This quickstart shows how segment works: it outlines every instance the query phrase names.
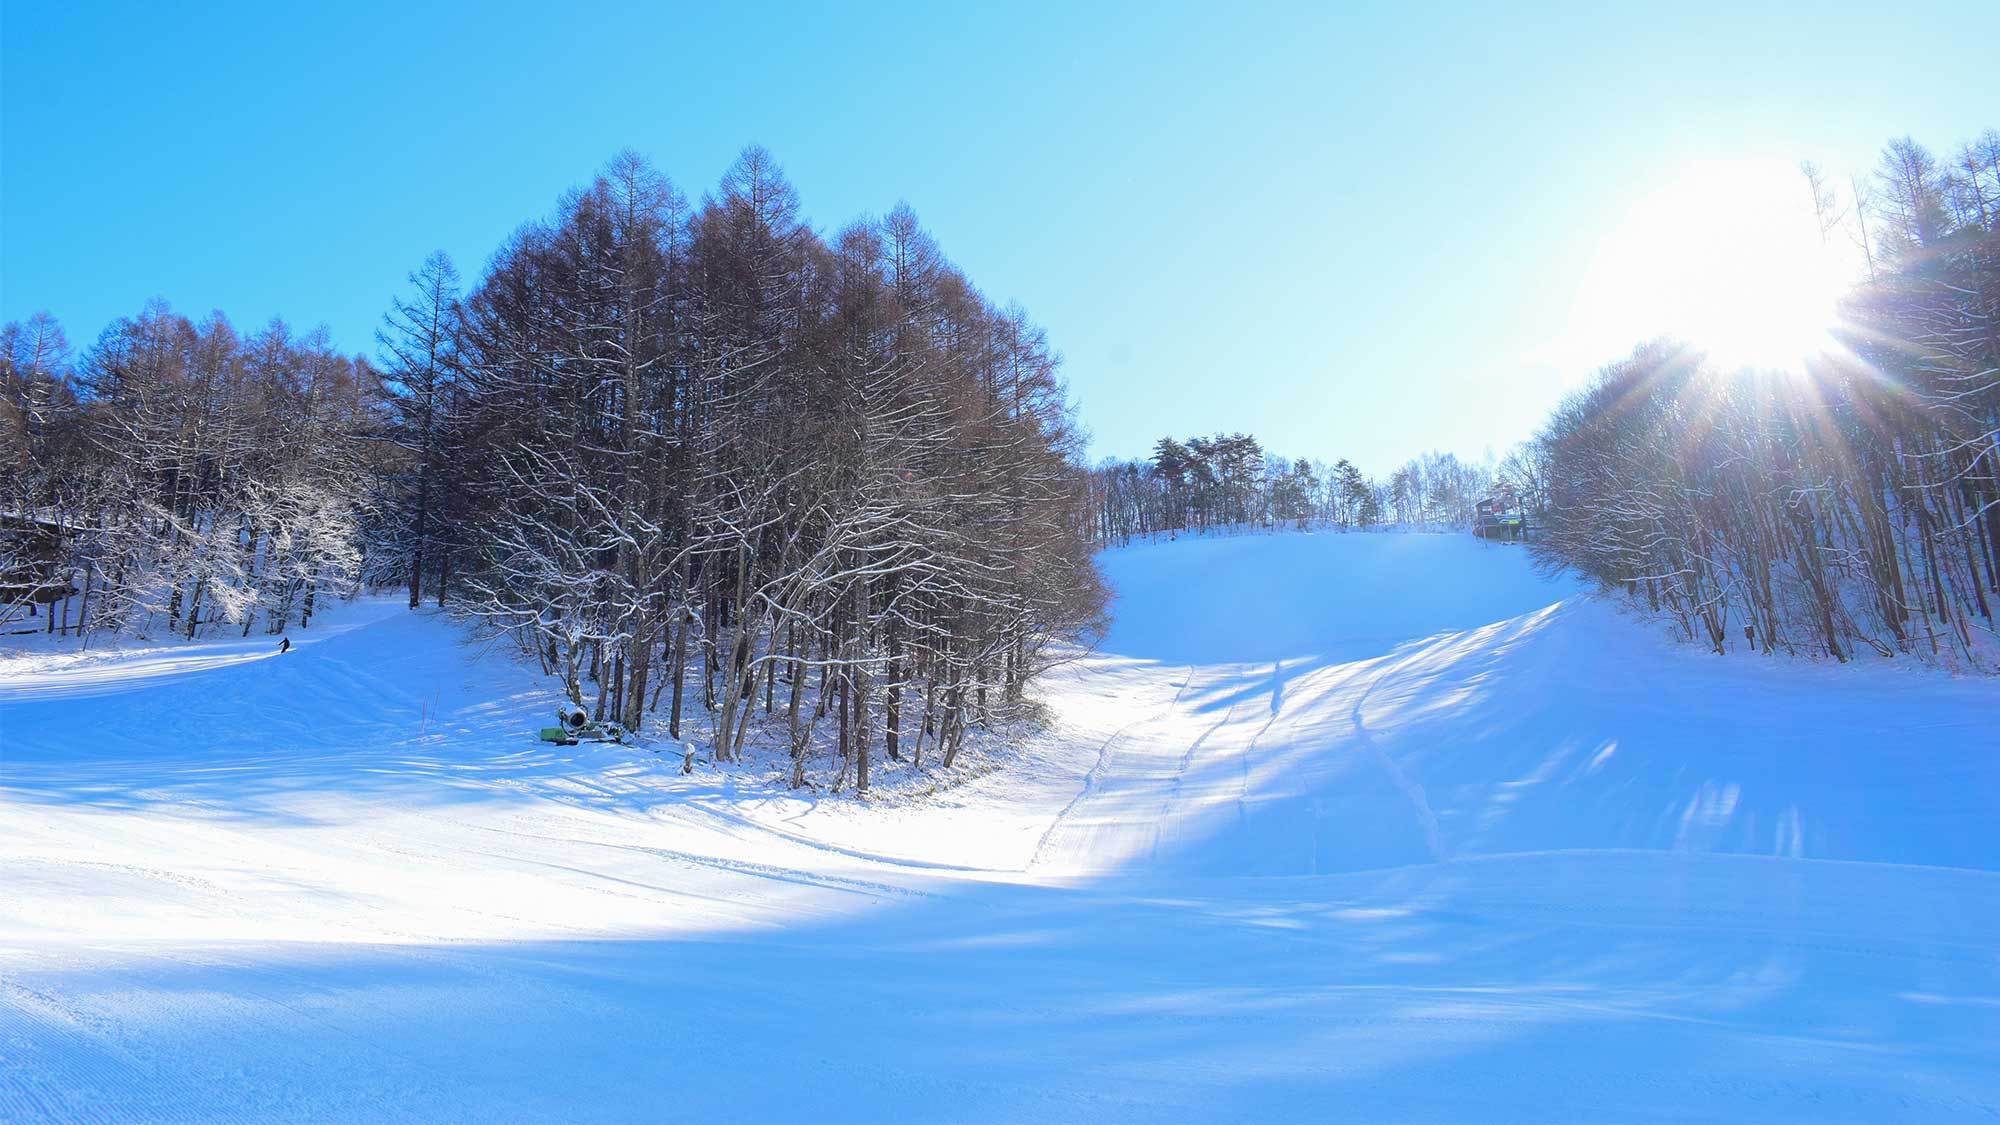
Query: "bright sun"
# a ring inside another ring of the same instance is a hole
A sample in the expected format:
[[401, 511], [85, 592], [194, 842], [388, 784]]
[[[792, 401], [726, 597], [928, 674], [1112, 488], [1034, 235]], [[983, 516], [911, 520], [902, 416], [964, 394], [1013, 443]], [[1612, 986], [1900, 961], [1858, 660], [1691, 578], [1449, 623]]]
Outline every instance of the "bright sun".
[[1778, 162], [1697, 163], [1636, 202], [1598, 245], [1572, 313], [1571, 324], [1584, 338], [1603, 341], [1623, 337], [1618, 350], [1661, 334], [1682, 337], [1724, 366], [1795, 369], [1809, 356], [1830, 349], [1836, 301], [1854, 275], [1851, 248], [1840, 230], [1822, 240], [1809, 189], [1798, 168]]

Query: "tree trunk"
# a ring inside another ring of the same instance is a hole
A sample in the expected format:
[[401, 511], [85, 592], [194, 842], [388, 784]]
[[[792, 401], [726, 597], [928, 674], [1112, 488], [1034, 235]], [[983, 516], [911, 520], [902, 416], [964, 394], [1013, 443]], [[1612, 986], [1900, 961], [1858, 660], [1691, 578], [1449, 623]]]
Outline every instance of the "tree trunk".
[[862, 578], [855, 583], [854, 654], [851, 675], [855, 694], [854, 716], [857, 775], [857, 792], [865, 792], [870, 784], [869, 766], [870, 732], [868, 728], [868, 696], [870, 681], [867, 663], [870, 604], [867, 578]]
[[670, 736], [677, 740], [682, 739], [681, 729], [688, 635], [693, 619], [691, 614], [683, 607], [680, 624], [676, 630], [675, 649], [671, 670], [672, 692], [669, 728]]

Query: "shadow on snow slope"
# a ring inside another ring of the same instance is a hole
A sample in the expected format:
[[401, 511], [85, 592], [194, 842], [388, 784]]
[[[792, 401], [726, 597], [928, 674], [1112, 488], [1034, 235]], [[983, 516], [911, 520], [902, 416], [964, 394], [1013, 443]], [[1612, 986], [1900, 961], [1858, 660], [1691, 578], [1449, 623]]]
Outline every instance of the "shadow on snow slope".
[[[821, 1121], [1548, 1120], [1977, 1120], [1994, 1113], [1991, 889], [1979, 899], [1941, 872], [1891, 879], [1845, 865], [1798, 863], [1773, 885], [1755, 858], [1646, 856], [1632, 862], [1529, 864], [1502, 875], [1450, 865], [1401, 873], [1158, 887], [989, 885], [850, 917], [716, 938], [404, 947], [227, 945], [98, 955], [87, 972], [28, 964], [9, 975], [0, 1012], [0, 1117], [32, 1118]], [[1964, 902], [1948, 914], [1898, 914], [1906, 904]]]
[[[2000, 1116], [1990, 1044], [2000, 1037], [2000, 866], [1987, 822], [2000, 771], [1981, 737], [1998, 697], [1992, 685], [1897, 668], [1844, 669], [1700, 655], [1530, 572], [1517, 551], [1455, 537], [1286, 535], [1148, 545], [1106, 555], [1121, 615], [1102, 652], [1051, 677], [1045, 691], [1064, 728], [1023, 771], [971, 783], [931, 808], [823, 809], [656, 770], [624, 751], [523, 749], [521, 727], [549, 696], [519, 668], [438, 644], [441, 624], [396, 614], [324, 642], [310, 658], [204, 672], [82, 707], [0, 695], [7, 746], [0, 810], [38, 826], [0, 881], [28, 911], [0, 949], [0, 1117], [820, 1120], [1559, 1119], [1954, 1120]], [[73, 868], [95, 834], [127, 834], [160, 851], [157, 870]], [[224, 828], [241, 855], [193, 852], [181, 837]], [[428, 692], [448, 719], [443, 734], [410, 735]], [[51, 912], [92, 898], [133, 925]], [[302, 941], [268, 919], [295, 909]]]
[[1656, 628], [1534, 573], [1519, 548], [1435, 535], [1277, 535], [1148, 544], [1108, 555], [1120, 615], [1102, 650], [1181, 678], [1176, 703], [1106, 737], [1100, 784], [1052, 832], [1041, 861], [1084, 870], [1155, 868], [1199, 874], [1314, 874], [1518, 852], [1601, 848], [1735, 853], [2000, 869], [2000, 836], [1975, 828], [2000, 790], [2000, 763], [1986, 747], [1987, 713], [2000, 694], [1991, 680], [1955, 680], [1918, 667], [1815, 665], [1745, 656], [1723, 658], [1659, 641]]
[[533, 740], [534, 729], [549, 723], [560, 694], [549, 680], [513, 661], [510, 647], [469, 640], [433, 614], [407, 612], [395, 597], [377, 597], [338, 608], [327, 628], [296, 633], [292, 652], [280, 656], [270, 639], [165, 646], [125, 657], [113, 652], [43, 671], [0, 671], [0, 734], [4, 734], [6, 768], [0, 771], [0, 798], [134, 811], [167, 806], [199, 809], [205, 817], [275, 823], [301, 818], [297, 796], [320, 794], [427, 804], [544, 798], [636, 811], [661, 798], [646, 782], [654, 761], [589, 743], [566, 748]]

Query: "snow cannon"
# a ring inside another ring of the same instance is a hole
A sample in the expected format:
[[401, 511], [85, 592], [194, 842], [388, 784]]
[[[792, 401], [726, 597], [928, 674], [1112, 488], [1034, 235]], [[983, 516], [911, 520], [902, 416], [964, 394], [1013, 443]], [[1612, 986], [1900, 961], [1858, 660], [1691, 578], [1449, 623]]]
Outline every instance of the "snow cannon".
[[592, 721], [581, 705], [569, 704], [557, 708], [558, 726], [542, 728], [539, 735], [540, 740], [561, 745], [574, 745], [582, 741], [626, 743], [630, 733], [619, 723]]

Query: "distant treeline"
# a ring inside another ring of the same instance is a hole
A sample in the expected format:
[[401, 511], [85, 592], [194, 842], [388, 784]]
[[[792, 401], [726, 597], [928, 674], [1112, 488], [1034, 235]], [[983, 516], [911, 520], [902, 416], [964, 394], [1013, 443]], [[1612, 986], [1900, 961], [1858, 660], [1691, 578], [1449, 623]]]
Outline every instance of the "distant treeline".
[[1052, 651], [1101, 625], [1106, 600], [1085, 530], [1086, 481], [1056, 353], [1020, 308], [996, 308], [948, 261], [906, 205], [823, 238], [802, 220], [796, 195], [768, 153], [751, 147], [698, 204], [629, 152], [506, 242], [468, 294], [442, 254], [425, 262], [386, 319], [377, 362], [335, 354], [322, 332], [299, 337], [280, 323], [244, 337], [218, 314], [194, 323], [158, 303], [109, 327], [78, 361], [46, 315], [6, 328], [0, 372], [0, 505], [10, 524], [0, 620], [48, 612], [44, 628], [204, 635], [305, 625], [323, 592], [394, 582], [514, 639], [598, 716], [681, 735], [689, 686], [698, 691], [718, 758], [740, 754], [754, 710], [791, 746], [794, 782], [805, 783], [814, 746], [833, 748], [835, 777], [866, 788], [871, 751], [951, 762], [967, 728], [1016, 698]]
[[1540, 490], [1533, 461], [1519, 451], [1496, 465], [1467, 462], [1450, 453], [1433, 452], [1410, 460], [1380, 480], [1370, 480], [1345, 457], [1330, 463], [1270, 456], [1255, 437], [1239, 434], [1160, 440], [1147, 461], [1108, 461], [1091, 471], [1089, 513], [1092, 538], [1103, 544], [1122, 544], [1137, 536], [1186, 531], [1198, 533], [1228, 527], [1367, 529], [1392, 525], [1406, 528], [1459, 529], [1470, 527], [1477, 503], [1505, 488], [1526, 495]]
[[1538, 501], [1538, 547], [1548, 559], [1624, 588], [1674, 619], [1685, 634], [1721, 652], [1736, 646], [1848, 658], [1862, 651], [1980, 665], [1979, 650], [1994, 637], [1995, 599], [2000, 593], [2000, 199], [2000, 133], [1990, 130], [1943, 161], [1909, 138], [1889, 143], [1872, 180], [1842, 202], [1810, 165], [1804, 170], [1825, 238], [1854, 237], [1863, 248], [1870, 276], [1843, 304], [1836, 353], [1810, 360], [1804, 372], [1721, 370], [1696, 350], [1669, 341], [1646, 344], [1562, 405], [1526, 452], [1547, 488]]

